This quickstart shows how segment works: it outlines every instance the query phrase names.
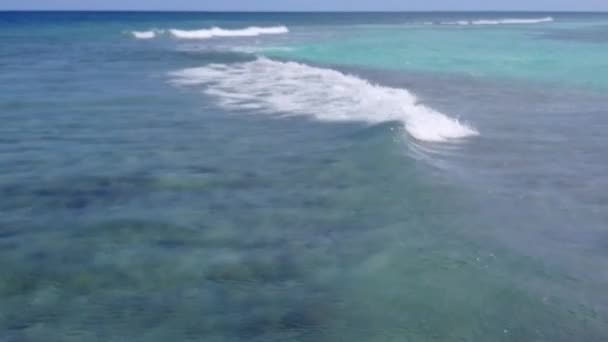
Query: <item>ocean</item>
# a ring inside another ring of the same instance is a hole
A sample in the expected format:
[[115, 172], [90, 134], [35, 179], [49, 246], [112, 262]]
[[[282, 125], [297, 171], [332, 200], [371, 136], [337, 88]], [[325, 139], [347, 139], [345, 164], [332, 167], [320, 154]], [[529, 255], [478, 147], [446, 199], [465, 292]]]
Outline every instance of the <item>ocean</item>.
[[0, 12], [0, 341], [142, 341], [333, 341], [483, 341], [608, 341], [608, 13], [227, 13], [131, 12]]

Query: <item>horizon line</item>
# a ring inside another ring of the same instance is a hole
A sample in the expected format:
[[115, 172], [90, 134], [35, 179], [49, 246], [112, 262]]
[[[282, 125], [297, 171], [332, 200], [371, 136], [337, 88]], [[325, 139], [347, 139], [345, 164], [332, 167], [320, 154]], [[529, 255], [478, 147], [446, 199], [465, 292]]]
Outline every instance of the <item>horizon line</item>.
[[204, 10], [172, 9], [0, 9], [0, 12], [120, 12], [131, 13], [135, 12], [148, 13], [328, 13], [332, 14], [339, 13], [435, 13], [574, 13], [597, 14], [608, 14], [608, 10], [534, 10], [512, 9], [476, 10], [462, 10], [464, 9], [454, 10], [445, 9], [437, 10]]

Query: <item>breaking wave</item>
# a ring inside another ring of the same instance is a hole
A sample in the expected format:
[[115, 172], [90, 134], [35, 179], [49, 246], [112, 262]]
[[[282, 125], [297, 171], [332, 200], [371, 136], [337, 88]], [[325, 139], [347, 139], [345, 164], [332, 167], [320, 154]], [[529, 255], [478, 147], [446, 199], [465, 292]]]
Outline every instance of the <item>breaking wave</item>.
[[206, 94], [216, 98], [220, 105], [229, 109], [253, 110], [281, 115], [307, 115], [323, 121], [359, 121], [371, 123], [390, 121], [400, 121], [410, 136], [421, 141], [439, 142], [479, 135], [475, 129], [438, 111], [419, 103], [417, 98], [407, 90], [374, 85], [365, 80], [329, 69], [318, 68], [294, 62], [281, 62], [259, 57], [256, 61], [234, 64], [213, 64], [202, 67], [181, 70], [170, 74], [173, 84], [191, 86], [202, 85]]
[[555, 20], [551, 17], [546, 17], [542, 18], [516, 18], [494, 19], [467, 20], [452, 21], [434, 23], [436, 22], [428, 22], [424, 24], [439, 25], [459, 25], [463, 26], [468, 25], [502, 25], [525, 24], [535, 24], [551, 22]]
[[216, 37], [252, 37], [261, 35], [282, 34], [290, 33], [289, 32], [288, 28], [284, 26], [278, 26], [274, 27], [250, 27], [242, 29], [224, 29], [216, 27], [210, 29], [188, 30], [170, 29], [169, 32], [173, 37], [180, 39], [208, 39]]
[[157, 33], [157, 31], [152, 30], [150, 31], [132, 31], [131, 33], [135, 39], [152, 39], [156, 37]]
[[276, 35], [289, 33], [289, 29], [285, 26], [267, 27], [258, 27], [254, 26], [241, 29], [226, 29], [215, 27], [207, 29], [189, 30], [172, 29], [166, 30], [133, 31], [130, 32], [133, 37], [137, 39], [152, 39], [163, 34], [168, 33], [173, 37], [179, 39], [205, 39], [231, 37], [253, 37], [263, 35]]

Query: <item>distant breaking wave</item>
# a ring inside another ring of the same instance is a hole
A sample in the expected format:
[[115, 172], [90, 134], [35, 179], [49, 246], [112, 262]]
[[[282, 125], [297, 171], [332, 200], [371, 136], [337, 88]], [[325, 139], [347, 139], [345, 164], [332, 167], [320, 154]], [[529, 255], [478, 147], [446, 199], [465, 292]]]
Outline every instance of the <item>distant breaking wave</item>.
[[217, 37], [250, 37], [262, 35], [279, 34], [285, 34], [289, 32], [288, 28], [284, 26], [278, 26], [274, 27], [250, 27], [242, 29], [224, 29], [216, 27], [210, 29], [192, 30], [183, 30], [173, 29], [169, 30], [170, 34], [175, 37], [181, 39], [207, 39]]
[[543, 18], [533, 18], [527, 19], [519, 18], [494, 19], [494, 20], [487, 19], [479, 20], [465, 20], [442, 22], [435, 23], [433, 22], [428, 22], [424, 24], [437, 25], [476, 25], [502, 25], [525, 24], [535, 24], [551, 22], [555, 20], [551, 17], [545, 17]]
[[[259, 27], [253, 26], [241, 29], [226, 29], [215, 27], [208, 29], [189, 30], [171, 29], [167, 31], [172, 37], [179, 39], [206, 39], [226, 37], [253, 37], [263, 35], [272, 35], [289, 33], [289, 29], [285, 26], [265, 27]], [[132, 31], [131, 34], [137, 39], [151, 39], [160, 34], [164, 34], [165, 30], [152, 30], [148, 31]]]
[[148, 31], [132, 31], [131, 33], [135, 39], [152, 39], [156, 37], [157, 33], [162, 33], [162, 31], [155, 30], [152, 30]]
[[216, 98], [220, 106], [235, 110], [254, 110], [264, 113], [282, 115], [305, 115], [324, 121], [359, 121], [371, 123], [378, 123], [388, 121], [400, 121], [411, 136], [418, 140], [425, 141], [439, 142], [479, 135], [476, 130], [461, 122], [429, 107], [418, 103], [418, 99], [407, 90], [374, 85], [365, 80], [329, 69], [318, 68], [292, 62], [279, 62], [264, 58], [259, 58], [255, 61], [235, 64], [213, 64], [198, 68], [185, 69], [170, 74], [173, 84], [192, 86], [203, 85], [206, 94]]

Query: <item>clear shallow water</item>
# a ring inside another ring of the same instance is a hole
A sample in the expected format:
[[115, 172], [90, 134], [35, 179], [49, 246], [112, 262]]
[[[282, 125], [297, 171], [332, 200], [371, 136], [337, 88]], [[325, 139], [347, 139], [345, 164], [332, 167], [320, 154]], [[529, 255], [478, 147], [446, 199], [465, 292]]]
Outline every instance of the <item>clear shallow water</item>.
[[[608, 17], [597, 14], [504, 13], [446, 14], [340, 14], [0, 13], [0, 340], [5, 341], [403, 341], [605, 341], [608, 335], [607, 260], [608, 235], [606, 132], [608, 118], [605, 28]], [[289, 33], [269, 34], [243, 28], [287, 27]], [[169, 29], [196, 32], [200, 39], [183, 39]], [[505, 24], [504, 19], [533, 20], [552, 17], [537, 23]], [[131, 32], [155, 32], [152, 38], [139, 39]], [[202, 40], [214, 25], [224, 30]], [[475, 20], [500, 24], [469, 24]]]

